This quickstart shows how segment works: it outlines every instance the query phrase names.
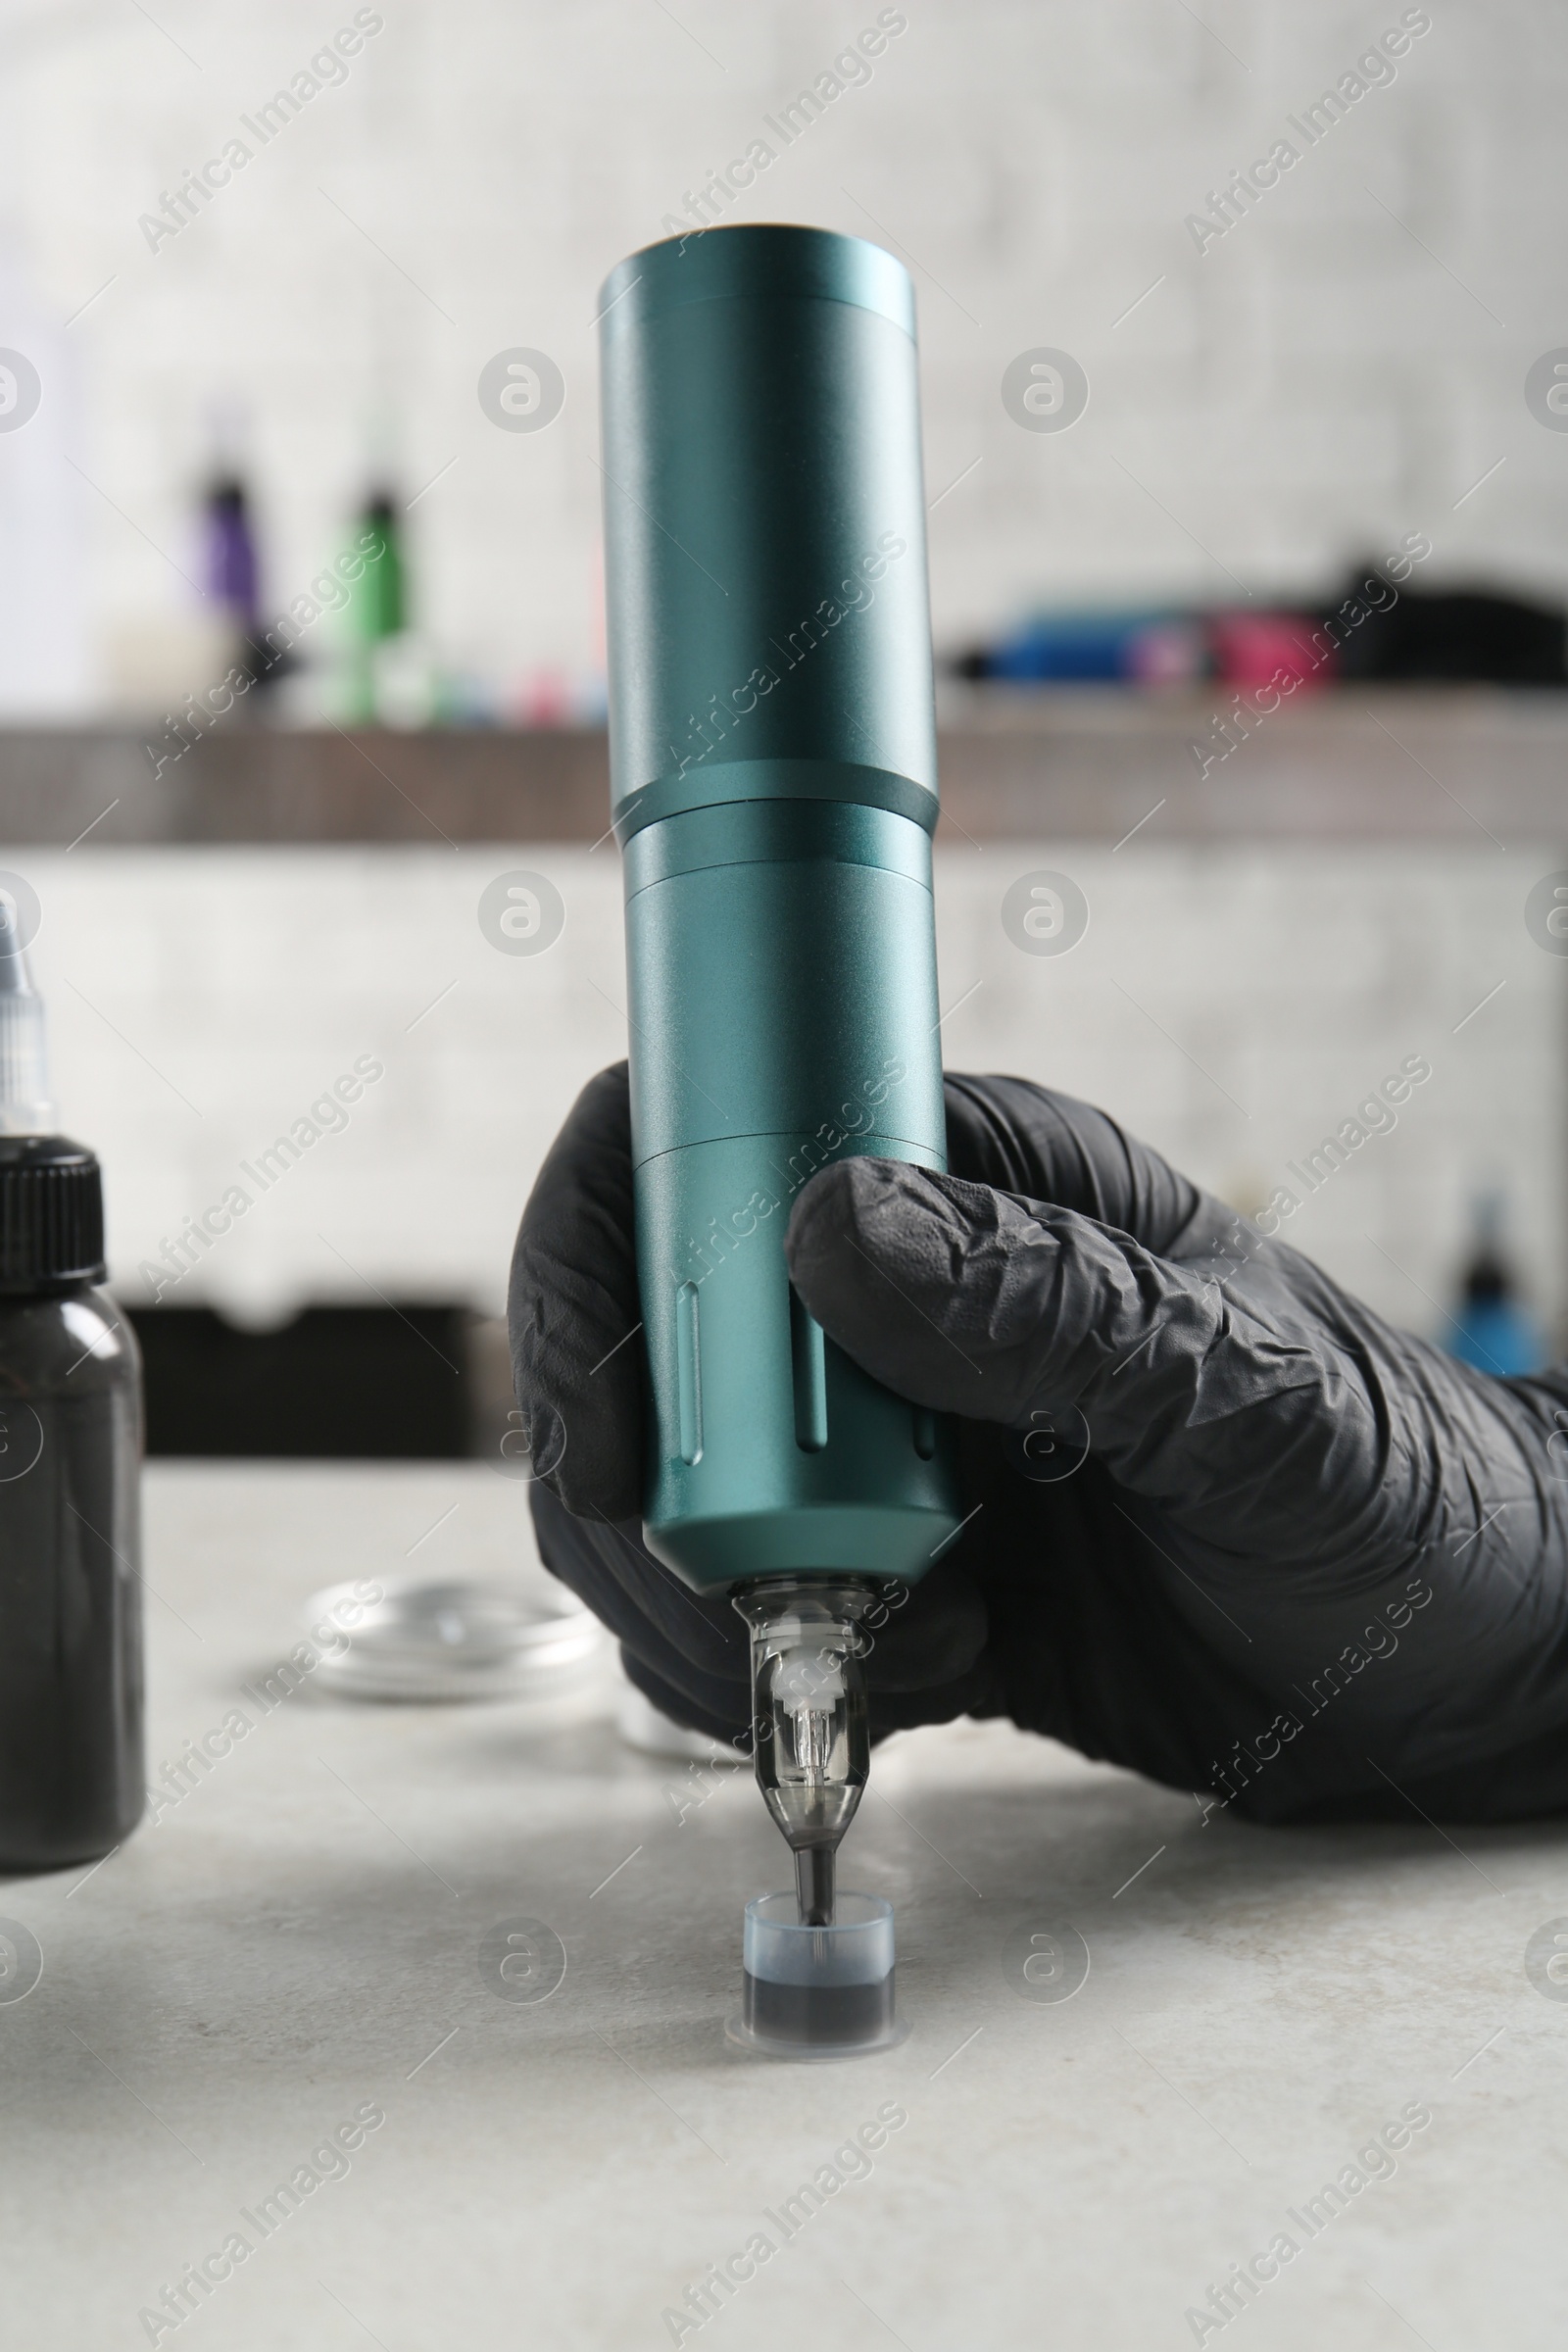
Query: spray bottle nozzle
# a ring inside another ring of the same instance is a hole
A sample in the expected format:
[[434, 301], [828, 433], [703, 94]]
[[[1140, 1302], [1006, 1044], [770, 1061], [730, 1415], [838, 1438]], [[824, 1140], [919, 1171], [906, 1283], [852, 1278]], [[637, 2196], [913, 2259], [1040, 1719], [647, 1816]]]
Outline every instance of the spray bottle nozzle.
[[51, 1133], [55, 1119], [49, 1096], [44, 1003], [33, 987], [21, 929], [21, 915], [16, 900], [0, 885], [0, 1135], [33, 1135]]
[[772, 1817], [794, 1851], [801, 1919], [809, 1926], [831, 1926], [834, 1913], [834, 1866], [837, 1847], [857, 1808], [869, 1767], [869, 1730], [860, 1659], [867, 1645], [859, 1622], [876, 1597], [869, 1584], [780, 1579], [750, 1588], [735, 1597], [735, 1605], [752, 1627], [755, 1759], [758, 1782]]

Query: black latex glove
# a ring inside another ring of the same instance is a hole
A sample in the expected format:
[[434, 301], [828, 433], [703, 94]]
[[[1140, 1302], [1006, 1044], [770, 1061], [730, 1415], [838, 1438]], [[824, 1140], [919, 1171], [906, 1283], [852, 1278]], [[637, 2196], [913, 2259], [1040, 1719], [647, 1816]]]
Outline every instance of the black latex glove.
[[[867, 1666], [875, 1729], [1000, 1713], [1080, 1749], [1259, 1819], [1500, 1818], [1568, 1804], [1568, 1370], [1507, 1381], [1479, 1374], [1379, 1320], [1303, 1257], [1198, 1189], [1094, 1108], [1014, 1079], [948, 1077], [949, 1176], [863, 1156], [824, 1168], [799, 1194], [786, 1237], [792, 1279], [826, 1332], [869, 1372], [915, 1402], [959, 1416], [965, 1529], [878, 1638]], [[535, 1446], [534, 1513], [544, 1558], [618, 1635], [633, 1678], [667, 1714], [724, 1737], [742, 1734], [749, 1716], [746, 1631], [725, 1599], [700, 1600], [643, 1548], [638, 1525], [643, 1415], [626, 1078], [619, 1064], [586, 1088], [547, 1160], [521, 1221], [510, 1312], [517, 1395]]]

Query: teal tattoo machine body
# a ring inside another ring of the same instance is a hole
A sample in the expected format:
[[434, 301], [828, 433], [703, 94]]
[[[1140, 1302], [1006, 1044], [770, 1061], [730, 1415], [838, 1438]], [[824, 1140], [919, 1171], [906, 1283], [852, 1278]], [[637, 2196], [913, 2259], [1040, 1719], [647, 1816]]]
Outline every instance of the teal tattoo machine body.
[[815, 229], [743, 225], [659, 244], [620, 263], [600, 296], [613, 821], [623, 855], [638, 1260], [651, 1398], [645, 1513], [648, 1547], [698, 1592], [729, 1591], [752, 1627], [757, 1768], [769, 1808], [795, 1851], [802, 1921], [833, 1921], [833, 1857], [865, 1780], [869, 1745], [860, 1660], [888, 1588], [922, 1576], [958, 1524], [952, 1431], [874, 1382], [832, 1345], [791, 1290], [782, 1244], [794, 1197], [819, 1166], [856, 1152], [946, 1166], [930, 854], [938, 804], [912, 286], [902, 265], [870, 243]]

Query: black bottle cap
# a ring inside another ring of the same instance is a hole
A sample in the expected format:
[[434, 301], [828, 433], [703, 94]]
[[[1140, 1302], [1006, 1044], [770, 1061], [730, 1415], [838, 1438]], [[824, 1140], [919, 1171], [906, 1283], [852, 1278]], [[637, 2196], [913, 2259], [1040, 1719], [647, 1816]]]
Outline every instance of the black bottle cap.
[[101, 1170], [96, 1156], [86, 1148], [60, 1136], [0, 1136], [0, 1294], [21, 1294], [105, 1280]]

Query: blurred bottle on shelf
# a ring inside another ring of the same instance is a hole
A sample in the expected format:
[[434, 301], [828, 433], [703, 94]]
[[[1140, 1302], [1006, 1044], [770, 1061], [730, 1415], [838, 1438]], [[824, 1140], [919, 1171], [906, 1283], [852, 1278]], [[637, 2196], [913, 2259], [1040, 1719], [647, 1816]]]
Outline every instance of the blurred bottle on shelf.
[[[253, 688], [269, 689], [278, 683], [291, 664], [287, 652], [278, 652], [268, 644], [261, 607], [262, 574], [253, 505], [245, 482], [237, 470], [223, 466], [214, 474], [204, 495], [202, 509], [204, 587], [223, 629], [229, 664], [249, 677]], [[234, 707], [244, 712], [252, 706], [238, 701]]]
[[374, 491], [367, 501], [361, 518], [360, 543], [367, 561], [354, 603], [363, 637], [372, 645], [384, 643], [402, 633], [408, 625], [403, 536], [393, 498], [387, 490]]
[[364, 567], [354, 584], [347, 609], [348, 638], [344, 666], [344, 715], [348, 724], [364, 726], [378, 724], [377, 666], [382, 649], [402, 632], [405, 624], [404, 565], [400, 531], [393, 498], [387, 490], [375, 490], [364, 501], [354, 538], [356, 553], [364, 556]]
[[[1568, 630], [1562, 606], [1500, 592], [1489, 586], [1409, 587], [1367, 616], [1339, 649], [1339, 672], [1347, 682], [1490, 684], [1528, 688], [1560, 688], [1568, 684]], [[1352, 574], [1348, 594], [1354, 597], [1361, 572]]]
[[1522, 1300], [1503, 1246], [1504, 1208], [1501, 1193], [1491, 1191], [1478, 1196], [1472, 1213], [1472, 1240], [1448, 1345], [1449, 1352], [1480, 1370], [1498, 1376], [1524, 1374], [1540, 1369], [1545, 1359], [1536, 1320]]
[[523, 731], [548, 731], [603, 728], [607, 723], [607, 681], [598, 667], [574, 668], [560, 661], [531, 665], [515, 674], [491, 698], [495, 723]]
[[348, 639], [343, 699], [346, 724], [412, 729], [429, 724], [438, 715], [439, 684], [429, 648], [412, 625], [408, 564], [401, 510], [390, 488], [378, 487], [365, 501], [353, 533], [355, 553], [363, 558], [363, 567], [353, 585], [346, 615]]
[[571, 681], [564, 667], [554, 664], [542, 664], [529, 671], [523, 680], [518, 698], [518, 717], [522, 726], [531, 730], [557, 730], [572, 725], [574, 716]]
[[1319, 688], [1334, 681], [1335, 660], [1311, 643], [1314, 622], [1310, 614], [1286, 609], [1250, 612], [1223, 610], [1210, 614], [1205, 628], [1214, 677], [1250, 696], [1273, 689], [1274, 702], [1260, 706], [1260, 716], [1280, 707], [1280, 695]]
[[1038, 612], [992, 643], [961, 656], [954, 665], [958, 677], [1024, 683], [1125, 684], [1180, 684], [1204, 673], [1204, 649], [1200, 634], [1184, 615], [1158, 611], [1085, 610]]
[[1335, 666], [1310, 642], [1314, 619], [1309, 612], [1285, 608], [1256, 611], [1094, 610], [1042, 612], [989, 644], [963, 654], [952, 664], [956, 675], [968, 679], [995, 679], [1019, 684], [1093, 684], [1152, 688], [1191, 687], [1210, 679], [1250, 692], [1290, 681], [1282, 691], [1328, 682]]
[[248, 495], [239, 476], [224, 473], [210, 483], [204, 500], [205, 547], [208, 592], [220, 607], [244, 643], [254, 635], [259, 615], [259, 564]]

